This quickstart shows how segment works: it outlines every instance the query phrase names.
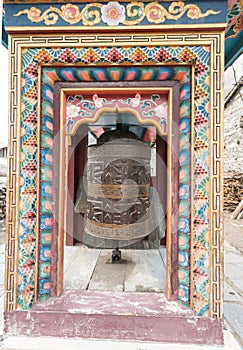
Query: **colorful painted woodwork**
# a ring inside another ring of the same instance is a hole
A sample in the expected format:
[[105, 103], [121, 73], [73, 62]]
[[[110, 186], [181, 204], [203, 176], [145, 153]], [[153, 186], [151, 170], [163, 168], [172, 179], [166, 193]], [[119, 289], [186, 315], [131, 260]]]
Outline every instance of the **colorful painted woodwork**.
[[[223, 45], [223, 33], [226, 12], [224, 0], [210, 3], [201, 1], [187, 4], [180, 2], [177, 7], [169, 2], [150, 3], [116, 2], [79, 3], [75, 1], [71, 4], [55, 3], [55, 13], [51, 24], [50, 3], [45, 1], [34, 4], [6, 1], [6, 28], [12, 33], [10, 50], [12, 62], [11, 69], [12, 79], [10, 105], [11, 109], [10, 124], [10, 169], [9, 196], [8, 237], [6, 310], [20, 309], [28, 310], [37, 299], [41, 301], [57, 293], [62, 276], [57, 270], [56, 254], [62, 255], [63, 243], [55, 230], [56, 218], [53, 214], [55, 198], [54, 177], [56, 173], [54, 155], [56, 138], [61, 125], [65, 136], [72, 136], [83, 115], [72, 113], [72, 107], [91, 114], [85, 116], [93, 119], [97, 99], [101, 98], [101, 103], [111, 105], [115, 102], [96, 91], [66, 92], [59, 83], [128, 83], [148, 82], [156, 84], [168, 82], [179, 85], [179, 128], [172, 129], [179, 139], [178, 163], [179, 167], [179, 204], [178, 209], [179, 221], [176, 230], [178, 237], [178, 263], [172, 265], [178, 275], [178, 299], [187, 306], [191, 306], [197, 316], [211, 316], [217, 318], [222, 317], [222, 244], [221, 205], [220, 196], [222, 188], [220, 169], [222, 146], [221, 142]], [[161, 101], [155, 100], [153, 93], [135, 93], [132, 89], [132, 94], [120, 99], [120, 107], [130, 103], [132, 99], [139, 100], [139, 113], [148, 112], [143, 118], [150, 118], [159, 129], [162, 136], [168, 131], [171, 101], [165, 106], [169, 112], [161, 118], [162, 95], [155, 93]], [[112, 5], [115, 19], [108, 18], [106, 11]], [[23, 30], [32, 23], [31, 34], [23, 34]], [[81, 106], [88, 95], [91, 108]], [[142, 110], [142, 104], [146, 102], [155, 107]], [[95, 12], [93, 19], [88, 15], [93, 8]], [[61, 107], [57, 113], [56, 108], [58, 98]], [[201, 28], [197, 33], [193, 24]], [[46, 37], [38, 33], [44, 29]], [[17, 212], [14, 197], [18, 200]], [[72, 23], [69, 13], [74, 15]], [[145, 27], [149, 34], [143, 33]], [[104, 32], [98, 32], [102, 26]], [[175, 13], [176, 8], [182, 11]]]
[[[199, 92], [203, 91], [204, 95], [199, 95], [196, 101], [198, 105], [196, 116], [200, 118], [198, 125], [198, 133], [203, 127], [204, 133], [208, 130], [203, 126], [207, 123], [208, 113], [206, 107], [209, 100], [209, 85], [206, 84], [209, 71], [208, 67], [209, 61], [208, 48], [204, 49], [195, 47], [194, 49], [184, 47], [178, 51], [171, 48], [163, 48], [163, 52], [160, 48], [153, 48], [151, 51], [146, 48], [123, 50], [119, 48], [99, 51], [99, 49], [92, 52], [101, 52], [105, 56], [112, 52], [117, 55], [116, 62], [119, 56], [121, 63], [126, 55], [130, 53], [131, 59], [140, 51], [143, 55], [143, 61], [151, 59], [156, 63], [159, 58], [159, 53], [164, 52], [165, 57], [169, 60], [184, 60], [189, 58], [194, 59], [197, 53], [201, 53], [201, 60], [199, 57], [196, 66], [196, 78], [199, 83], [196, 88]], [[179, 80], [181, 87], [181, 131], [184, 139], [190, 130], [190, 125], [189, 121], [190, 113], [190, 68], [183, 67], [167, 66], [169, 67], [129, 68], [120, 68], [119, 74], [124, 77], [128, 76], [129, 80], [134, 77], [140, 80], [165, 80], [170, 79]], [[58, 80], [70, 81], [107, 81], [109, 76], [109, 68], [98, 68], [88, 69], [76, 68], [48, 68], [43, 68], [44, 72], [43, 99], [42, 109], [46, 117], [43, 118], [43, 131], [45, 140], [48, 134], [52, 129], [52, 116], [53, 114], [49, 96], [53, 96], [53, 90], [49, 93], [48, 85]], [[200, 157], [207, 157], [207, 137], [203, 136], [203, 153], [199, 152], [200, 158], [196, 162], [198, 169], [198, 186], [207, 184], [208, 168], [205, 163], [202, 167]], [[182, 234], [190, 234], [190, 223], [188, 217], [190, 210], [189, 201], [184, 199], [182, 195], [180, 202], [183, 208], [179, 211], [181, 217], [179, 225]], [[43, 154], [41, 167], [44, 181], [51, 179], [51, 163], [48, 163], [45, 159], [47, 152], [51, 152], [52, 141], [46, 150]], [[189, 144], [181, 142], [182, 146], [181, 157], [180, 155], [182, 173], [179, 177], [184, 178], [184, 169], [189, 166], [190, 152], [188, 148]], [[25, 61], [26, 54], [23, 55], [24, 69], [24, 77], [29, 79], [36, 74], [33, 69], [37, 62], [33, 66], [33, 61]], [[61, 61], [69, 60], [74, 53], [73, 60], [76, 61], [75, 51], [68, 49], [55, 52], [55, 56]], [[51, 55], [44, 49], [32, 52], [32, 57], [41, 61], [50, 62]], [[178, 297], [185, 301], [189, 302], [189, 290], [184, 284], [180, 284], [181, 290]], [[204, 210], [208, 207], [207, 201], [209, 196], [199, 187], [198, 191], [199, 195], [197, 198], [200, 203], [203, 198], [206, 206]], [[45, 231], [52, 228], [45, 223], [51, 213], [49, 209], [50, 213], [41, 215], [42, 229]], [[45, 295], [48, 293], [48, 289], [39, 288], [39, 293]], [[207, 221], [206, 217], [204, 222], [205, 228], [203, 234], [207, 234], [208, 230]], [[23, 95], [28, 97], [33, 88], [28, 86], [29, 90]], [[24, 112], [25, 115], [30, 115], [32, 111], [27, 108]], [[25, 105], [31, 107], [27, 99], [22, 101]], [[92, 49], [85, 49], [83, 56], [86, 57], [86, 53]], [[97, 54], [97, 65], [101, 58]], [[189, 177], [185, 184], [189, 188]], [[207, 257], [207, 244], [204, 249]], [[205, 193], [202, 199], [200, 193]], [[181, 186], [183, 186], [183, 181], [181, 178]], [[197, 211], [200, 212], [200, 205]], [[200, 87], [200, 82], [204, 84]], [[181, 240], [184, 242], [183, 235]]]

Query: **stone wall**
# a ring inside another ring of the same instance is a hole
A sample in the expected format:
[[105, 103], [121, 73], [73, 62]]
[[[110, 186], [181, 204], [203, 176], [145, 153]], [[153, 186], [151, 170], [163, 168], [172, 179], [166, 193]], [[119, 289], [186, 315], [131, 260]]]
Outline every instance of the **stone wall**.
[[0, 183], [0, 221], [5, 219], [6, 215], [6, 185], [1, 185]]
[[3, 182], [5, 177], [6, 179], [7, 174], [7, 158], [1, 158], [0, 156], [0, 184], [1, 182], [1, 178], [3, 178], [2, 180]]
[[5, 158], [0, 158], [0, 221], [5, 219], [6, 213], [6, 185], [7, 167], [7, 159]]

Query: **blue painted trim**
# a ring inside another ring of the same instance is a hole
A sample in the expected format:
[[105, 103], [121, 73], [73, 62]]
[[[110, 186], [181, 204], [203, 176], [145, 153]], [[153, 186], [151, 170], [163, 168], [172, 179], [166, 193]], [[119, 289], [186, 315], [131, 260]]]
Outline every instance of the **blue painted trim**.
[[[65, 4], [57, 2], [41, 3], [34, 3], [34, 0], [32, 3], [20, 4], [16, 3], [12, 4], [5, 4], [6, 12], [6, 26], [29, 26], [33, 26], [37, 27], [44, 26], [51, 28], [57, 26], [78, 27], [83, 26], [82, 21], [72, 25], [65, 21], [59, 16], [57, 22], [52, 25], [45, 25], [44, 21], [37, 23], [33, 23], [28, 19], [27, 14], [23, 14], [17, 17], [13, 16], [23, 10], [28, 9], [33, 6], [41, 10], [41, 14], [52, 6], [59, 9]], [[197, 24], [216, 23], [227, 23], [227, 0], [208, 1], [192, 0], [191, 3], [199, 6], [203, 13], [210, 9], [221, 12], [219, 14], [211, 15], [207, 16], [207, 17], [195, 20], [188, 18], [186, 14], [183, 15], [183, 17], [177, 20], [165, 20], [162, 24], [192, 24], [199, 25]], [[144, 25], [156, 26], [158, 24], [150, 23], [146, 17], [137, 25], [143, 26]], [[72, 4], [78, 6], [79, 6], [80, 11], [88, 4], [76, 2]], [[164, 1], [157, 2], [167, 9], [171, 3]], [[101, 26], [108, 27], [108, 25], [102, 21], [94, 26]], [[119, 24], [120, 27], [129, 28], [129, 25]], [[120, 2], [120, 4], [124, 6], [128, 5], [128, 3]], [[106, 5], [108, 3], [102, 2], [102, 5]], [[150, 3], [145, 3], [146, 5]]]
[[5, 29], [5, 15], [4, 6], [3, 8], [2, 23], [2, 34], [1, 41], [3, 46], [8, 49], [8, 35]]
[[227, 38], [225, 42], [225, 69], [227, 69], [243, 52], [243, 31], [235, 38]]

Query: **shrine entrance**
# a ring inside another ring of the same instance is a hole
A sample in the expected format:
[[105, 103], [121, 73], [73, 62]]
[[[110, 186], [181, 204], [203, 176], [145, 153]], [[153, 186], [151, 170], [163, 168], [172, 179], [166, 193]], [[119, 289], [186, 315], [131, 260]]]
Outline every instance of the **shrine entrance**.
[[[10, 123], [7, 233], [5, 327], [5, 335], [55, 336], [62, 337], [203, 344], [223, 344], [223, 323], [222, 314], [223, 290], [222, 179], [221, 175], [223, 102], [223, 48], [227, 9], [226, 2], [222, 0], [213, 2], [147, 2], [91, 2], [75, 1], [75, 5], [63, 0], [53, 2], [46, 0], [40, 2], [5, 0], [6, 28], [9, 34], [10, 91], [9, 98]], [[117, 13], [116, 22], [110, 16]]]
[[114, 83], [93, 84], [91, 92], [84, 84], [70, 84], [58, 83], [56, 94], [65, 101], [59, 105], [64, 107], [60, 114], [66, 125], [60, 132], [60, 146], [56, 148], [60, 163], [55, 187], [57, 191], [56, 197], [59, 204], [59, 210], [56, 215], [59, 226], [59, 252], [64, 255], [64, 263], [58, 265], [59, 280], [57, 284], [58, 294], [65, 290], [148, 292], [165, 292], [169, 298], [177, 299], [177, 259], [178, 254], [177, 241], [177, 234], [178, 220], [178, 194], [179, 180], [178, 149], [179, 91], [178, 84], [169, 82], [157, 83], [143, 83], [123, 83], [118, 86]]
[[[166, 284], [165, 261], [166, 252], [165, 243], [166, 181], [167, 176], [166, 161], [166, 140], [156, 136], [155, 126], [140, 126], [131, 113], [106, 112], [101, 114], [97, 122], [88, 126], [88, 135], [80, 141], [74, 152], [74, 171], [69, 171], [68, 180], [71, 189], [74, 180], [74, 192], [69, 194], [74, 198], [73, 235], [67, 232], [66, 245], [72, 243], [74, 247], [66, 246], [64, 252], [65, 257], [64, 274], [64, 289], [132, 291], [164, 292]], [[95, 150], [104, 156], [108, 151], [111, 158], [101, 174], [102, 158], [97, 161], [93, 159], [93, 169], [89, 169], [91, 160], [87, 158], [87, 152]], [[87, 217], [91, 215], [91, 210], [99, 227], [104, 228], [104, 232], [98, 233], [93, 225], [94, 232], [89, 233], [90, 227], [85, 228]], [[104, 171], [108, 172], [106, 176], [108, 184], [100, 184], [98, 177], [102, 178]], [[139, 234], [133, 232], [135, 224], [138, 220], [142, 221], [139, 230]], [[113, 137], [114, 139], [96, 147], [105, 137]], [[93, 195], [99, 184], [101, 188], [98, 198]], [[69, 207], [67, 211], [67, 221], [73, 216]], [[128, 231], [126, 239], [122, 238], [124, 232], [120, 232], [124, 228]], [[94, 183], [87, 183], [87, 171], [93, 177], [88, 179]], [[110, 151], [110, 147], [116, 147], [116, 156]], [[160, 159], [157, 149], [161, 150], [164, 159]], [[133, 152], [136, 146], [136, 160], [129, 150]], [[161, 198], [159, 198], [158, 177], [161, 185], [160, 190]], [[91, 199], [94, 207], [88, 208]], [[113, 227], [111, 237], [106, 238]], [[78, 130], [76, 134], [82, 135], [82, 130]], [[145, 153], [146, 159], [139, 159]], [[147, 212], [150, 217], [143, 219]], [[106, 207], [105, 215], [102, 209]], [[119, 184], [114, 186], [113, 181]], [[120, 188], [124, 191], [123, 197]], [[117, 233], [118, 229], [119, 234], [116, 240]], [[123, 158], [118, 158], [119, 154]], [[112, 179], [107, 178], [112, 175]], [[105, 192], [104, 197], [101, 192]], [[129, 232], [129, 222], [131, 228]], [[88, 194], [92, 191], [92, 195]]]

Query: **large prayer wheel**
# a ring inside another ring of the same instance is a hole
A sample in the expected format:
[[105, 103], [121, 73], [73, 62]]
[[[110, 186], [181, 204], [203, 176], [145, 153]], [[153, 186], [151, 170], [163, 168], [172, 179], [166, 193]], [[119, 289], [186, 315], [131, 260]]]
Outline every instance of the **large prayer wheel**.
[[[91, 145], [87, 147], [87, 175], [85, 212], [84, 243], [90, 246], [105, 248], [123, 247], [130, 246], [148, 236], [156, 231], [156, 236], [162, 237], [161, 232], [157, 235], [158, 229], [158, 209], [163, 214], [163, 210], [156, 196], [151, 195], [154, 191], [151, 191], [150, 164], [151, 151], [149, 146], [138, 140], [134, 133], [120, 129], [106, 132], [98, 139], [97, 145]], [[151, 196], [153, 197], [153, 203], [151, 203]], [[158, 202], [154, 202], [155, 198]]]
[[[88, 146], [87, 157], [87, 207], [85, 227], [85, 233], [96, 237], [114, 241], [127, 241], [136, 240], [149, 235], [149, 219], [148, 215], [150, 203], [150, 148], [140, 141], [135, 139], [135, 134], [121, 130], [114, 130], [102, 135], [97, 145]], [[114, 246], [117, 246], [117, 242], [114, 242]]]

